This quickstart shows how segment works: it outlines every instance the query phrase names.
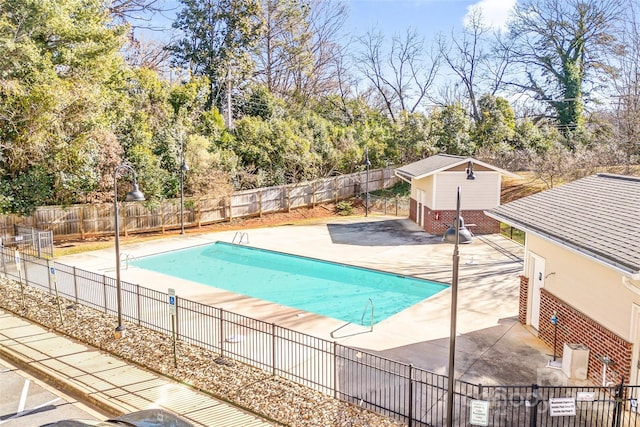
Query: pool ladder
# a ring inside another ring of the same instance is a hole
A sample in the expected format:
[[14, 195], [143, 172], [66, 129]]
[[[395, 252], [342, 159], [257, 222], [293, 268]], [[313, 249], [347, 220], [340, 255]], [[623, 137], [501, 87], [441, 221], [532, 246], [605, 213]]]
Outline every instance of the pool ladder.
[[[362, 315], [360, 324], [364, 326], [364, 321], [370, 306], [370, 327], [369, 332], [373, 332], [374, 318], [374, 304], [372, 298], [368, 298], [368, 300], [366, 304]], [[331, 337], [336, 338], [336, 333], [346, 327], [352, 324], [348, 322], [343, 325], [330, 332]], [[351, 335], [355, 335], [364, 333], [366, 332], [359, 331], [357, 332], [349, 333], [341, 337], [343, 337]]]
[[120, 252], [120, 259], [121, 267], [123, 263], [124, 264], [124, 268], [126, 271], [129, 267], [129, 262], [130, 260], [134, 260], [136, 259], [135, 256], [132, 255], [127, 253], [122, 252], [121, 254]]
[[236, 232], [232, 240], [232, 243], [236, 243], [236, 239], [238, 239], [238, 244], [242, 244], [246, 237], [246, 244], [249, 244], [249, 236], [247, 232], [243, 232], [237, 231], [239, 232]]
[[361, 319], [361, 324], [364, 325], [364, 321], [365, 317], [367, 314], [367, 310], [370, 305], [370, 314], [371, 312], [370, 319], [370, 331], [373, 331], [374, 319], [374, 303], [372, 299], [373, 298], [368, 298], [368, 301], [363, 312]]

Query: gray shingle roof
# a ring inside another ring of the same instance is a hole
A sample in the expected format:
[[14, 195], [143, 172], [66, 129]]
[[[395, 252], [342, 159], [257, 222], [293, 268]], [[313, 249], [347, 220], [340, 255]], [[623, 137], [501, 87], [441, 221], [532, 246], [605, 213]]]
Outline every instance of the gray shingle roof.
[[404, 166], [397, 169], [398, 172], [406, 176], [415, 178], [423, 176], [467, 162], [474, 159], [466, 157], [442, 154], [438, 154]]
[[517, 177], [518, 176], [509, 172], [470, 157], [450, 155], [446, 154], [438, 154], [401, 167], [395, 170], [396, 175], [400, 176], [401, 178], [409, 180], [413, 178], [419, 179], [453, 167], [471, 162], [499, 172], [502, 174]]
[[490, 216], [515, 227], [541, 236], [597, 259], [606, 264], [632, 274], [638, 274], [640, 270], [640, 178], [635, 177], [605, 174], [598, 174], [502, 205], [485, 213]]

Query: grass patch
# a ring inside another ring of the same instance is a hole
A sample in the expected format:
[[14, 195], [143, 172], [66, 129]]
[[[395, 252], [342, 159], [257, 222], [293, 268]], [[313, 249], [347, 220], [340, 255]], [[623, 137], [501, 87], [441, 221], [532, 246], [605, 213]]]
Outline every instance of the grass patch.
[[389, 188], [372, 192], [370, 194], [381, 197], [408, 197], [410, 196], [411, 192], [410, 184], [404, 181], [399, 181], [393, 186]]
[[525, 244], [525, 232], [516, 228], [510, 226], [504, 223], [500, 223], [500, 234], [523, 245]]

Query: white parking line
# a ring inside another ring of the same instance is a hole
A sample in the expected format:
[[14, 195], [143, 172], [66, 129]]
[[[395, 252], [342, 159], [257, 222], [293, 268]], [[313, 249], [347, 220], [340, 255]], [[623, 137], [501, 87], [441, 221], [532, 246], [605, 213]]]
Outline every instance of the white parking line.
[[61, 398], [57, 398], [50, 401], [37, 406], [33, 408], [23, 412], [19, 412], [13, 416], [2, 421], [0, 421], [0, 425], [1, 425], [11, 420], [21, 417], [37, 410], [43, 407], [45, 407], [54, 403], [59, 400]]
[[17, 412], [20, 413], [24, 411], [25, 406], [28, 394], [29, 387], [30, 383], [30, 379], [25, 379], [20, 400], [19, 403]]

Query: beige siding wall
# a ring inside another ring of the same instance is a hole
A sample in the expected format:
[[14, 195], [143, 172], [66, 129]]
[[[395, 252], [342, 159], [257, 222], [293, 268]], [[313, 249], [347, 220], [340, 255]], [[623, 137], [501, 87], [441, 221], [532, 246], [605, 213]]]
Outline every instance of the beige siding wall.
[[434, 176], [432, 175], [419, 180], [412, 180], [411, 187], [411, 198], [418, 201], [418, 190], [424, 191], [425, 198], [424, 201], [426, 206], [431, 207], [431, 201], [433, 198], [434, 180]]
[[460, 171], [446, 171], [418, 180], [413, 180], [411, 187], [411, 197], [416, 201], [418, 189], [425, 191], [425, 205], [433, 210], [456, 210], [456, 203], [457, 187], [461, 186], [461, 210], [482, 210], [496, 208], [500, 203], [501, 174], [491, 171], [475, 171], [476, 180], [467, 180], [465, 170]]
[[498, 172], [482, 171], [475, 171], [476, 180], [466, 180], [466, 172], [451, 171], [438, 174], [436, 178], [436, 191], [435, 202], [431, 209], [438, 210], [456, 210], [456, 205], [457, 187], [461, 186], [461, 210], [482, 210], [496, 208], [500, 203], [500, 188], [501, 176]]
[[[565, 301], [578, 310], [625, 339], [633, 342], [635, 337], [631, 336], [631, 313], [633, 304], [640, 304], [640, 296], [626, 288], [622, 281], [622, 274], [591, 259], [558, 246], [535, 236], [527, 233], [527, 253], [532, 252], [545, 259], [545, 273], [544, 288], [560, 299]], [[528, 264], [525, 268], [525, 274], [530, 275]]]

